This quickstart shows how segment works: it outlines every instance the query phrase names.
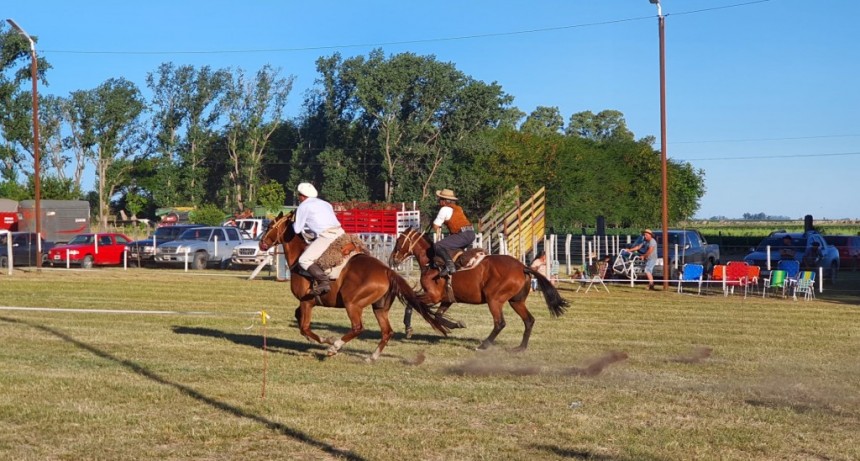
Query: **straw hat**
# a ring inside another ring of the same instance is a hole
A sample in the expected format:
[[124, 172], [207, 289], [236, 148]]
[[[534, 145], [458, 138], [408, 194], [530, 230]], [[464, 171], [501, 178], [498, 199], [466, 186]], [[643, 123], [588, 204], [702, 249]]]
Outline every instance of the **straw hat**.
[[300, 194], [305, 196], [309, 198], [315, 198], [319, 195], [316, 189], [312, 184], [307, 182], [302, 182], [297, 187], [297, 192]]
[[645, 233], [650, 234], [653, 238], [654, 236], [653, 232], [650, 229], [646, 229], [642, 231], [643, 236]]
[[458, 200], [454, 193], [451, 189], [443, 189], [441, 190], [437, 190], [436, 192], [436, 196], [443, 199], [455, 201]]

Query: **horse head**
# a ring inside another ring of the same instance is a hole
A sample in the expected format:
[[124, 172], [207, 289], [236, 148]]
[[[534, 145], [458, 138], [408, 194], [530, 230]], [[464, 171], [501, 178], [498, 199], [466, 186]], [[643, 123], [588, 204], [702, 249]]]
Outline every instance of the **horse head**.
[[281, 243], [286, 248], [295, 235], [292, 224], [294, 221], [294, 213], [290, 213], [285, 216], [282, 211], [275, 219], [270, 221], [267, 227], [260, 238], [259, 246], [262, 251], [266, 251], [273, 246]]
[[418, 251], [426, 251], [428, 245], [420, 243], [424, 240], [424, 233], [419, 233], [415, 228], [409, 228], [398, 236], [391, 254], [389, 258], [389, 266], [395, 266], [400, 264], [408, 258], [412, 256], [419, 256]]

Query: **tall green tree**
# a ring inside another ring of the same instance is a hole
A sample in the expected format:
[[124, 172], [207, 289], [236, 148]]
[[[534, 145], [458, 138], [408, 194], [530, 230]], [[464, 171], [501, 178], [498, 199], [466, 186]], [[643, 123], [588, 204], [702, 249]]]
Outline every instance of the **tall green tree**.
[[558, 134], [562, 132], [564, 124], [564, 119], [557, 107], [551, 107], [539, 106], [529, 115], [523, 123], [520, 129], [523, 132], [535, 135], [543, 135]]
[[154, 156], [151, 162], [152, 179], [139, 184], [149, 190], [153, 200], [161, 206], [199, 204], [205, 195], [204, 188], [208, 171], [205, 164], [206, 154], [217, 139], [216, 133], [222, 108], [220, 103], [231, 77], [229, 69], [213, 70], [207, 66], [196, 68], [189, 65], [177, 66], [172, 63], [162, 63], [157, 70], [147, 75], [146, 82], [153, 94], [150, 106], [152, 110], [151, 129]]
[[272, 136], [285, 119], [285, 109], [295, 76], [281, 77], [279, 70], [267, 65], [258, 71], [254, 77], [249, 79], [242, 70], [234, 72], [232, 80], [228, 82], [225, 94], [221, 101], [223, 114], [227, 117], [227, 125], [225, 129], [225, 142], [227, 156], [228, 200], [227, 204], [239, 210], [255, 203], [257, 191], [261, 183], [261, 173], [263, 169], [263, 160]]
[[[32, 112], [31, 59], [29, 41], [2, 21], [0, 25], [0, 182], [17, 182], [19, 170], [32, 176], [34, 161]], [[37, 56], [37, 78], [40, 85], [46, 85], [46, 72], [52, 67], [43, 56]], [[33, 36], [32, 40], [38, 44], [38, 37]], [[9, 190], [19, 190], [11, 185]]]
[[145, 108], [145, 102], [138, 88], [131, 82], [122, 78], [108, 80], [93, 90], [84, 90], [73, 92], [70, 99], [70, 112], [73, 116], [70, 127], [76, 148], [82, 151], [82, 155], [90, 159], [96, 170], [96, 181], [98, 200], [98, 215], [100, 226], [106, 229], [110, 198], [129, 178], [133, 158], [139, 154], [142, 149], [142, 135], [141, 116]]
[[628, 129], [623, 115], [620, 111], [612, 110], [604, 110], [595, 115], [590, 111], [579, 112], [572, 115], [569, 122], [566, 132], [567, 136], [574, 136], [601, 142], [609, 140], [633, 140], [635, 135]]

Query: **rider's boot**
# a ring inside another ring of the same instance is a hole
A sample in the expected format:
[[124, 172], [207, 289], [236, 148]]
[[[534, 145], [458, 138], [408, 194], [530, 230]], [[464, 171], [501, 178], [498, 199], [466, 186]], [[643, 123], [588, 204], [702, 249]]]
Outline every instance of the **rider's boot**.
[[445, 263], [444, 267], [440, 268], [440, 276], [444, 277], [456, 272], [456, 268], [454, 263], [447, 249], [437, 246], [436, 247], [436, 253], [443, 258]]
[[329, 279], [328, 277], [320, 266], [316, 264], [311, 264], [307, 270], [316, 282], [316, 286], [309, 293], [314, 296], [320, 296], [329, 292], [331, 288]]

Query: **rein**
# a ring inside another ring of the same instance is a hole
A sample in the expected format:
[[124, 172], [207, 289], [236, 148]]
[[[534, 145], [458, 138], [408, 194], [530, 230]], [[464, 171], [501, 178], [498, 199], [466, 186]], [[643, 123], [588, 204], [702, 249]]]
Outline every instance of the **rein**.
[[404, 239], [408, 245], [407, 252], [408, 255], [414, 257], [414, 248], [417, 243], [422, 239], [425, 232], [419, 234], [414, 231], [408, 231], [403, 233]]

